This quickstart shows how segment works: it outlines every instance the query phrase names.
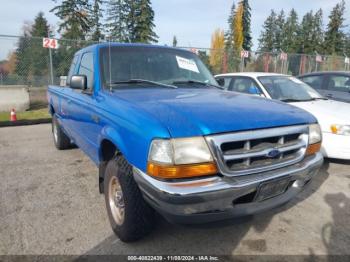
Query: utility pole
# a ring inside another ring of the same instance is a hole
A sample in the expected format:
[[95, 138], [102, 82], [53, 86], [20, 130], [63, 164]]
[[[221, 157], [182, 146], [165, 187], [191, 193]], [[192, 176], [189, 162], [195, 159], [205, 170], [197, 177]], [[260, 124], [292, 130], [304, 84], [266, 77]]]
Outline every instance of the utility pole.
[[[49, 48], [49, 57], [50, 67], [50, 71], [51, 85], [53, 85], [54, 84], [53, 69], [52, 52], [52, 51], [50, 47]], [[50, 38], [50, 31], [48, 31], [48, 38]]]

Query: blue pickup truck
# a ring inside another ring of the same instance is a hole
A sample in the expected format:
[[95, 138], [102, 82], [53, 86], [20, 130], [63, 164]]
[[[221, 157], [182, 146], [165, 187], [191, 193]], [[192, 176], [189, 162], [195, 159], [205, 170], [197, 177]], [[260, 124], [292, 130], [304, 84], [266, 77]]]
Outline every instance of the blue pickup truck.
[[155, 45], [106, 43], [91, 46], [78, 51], [73, 58], [65, 86], [49, 86], [48, 91], [49, 110], [52, 115], [52, 129], [55, 146], [60, 150], [69, 148], [74, 144], [87, 154], [99, 168], [99, 191], [104, 193], [108, 216], [113, 230], [123, 242], [134, 241], [144, 236], [153, 228], [155, 211], [161, 214], [167, 219], [179, 223], [202, 223], [258, 213], [285, 203], [298, 194], [317, 173], [324, 159], [319, 151], [322, 138], [319, 126], [315, 118], [305, 111], [283, 103], [252, 96], [221, 90], [211, 73], [194, 53], [184, 50]]

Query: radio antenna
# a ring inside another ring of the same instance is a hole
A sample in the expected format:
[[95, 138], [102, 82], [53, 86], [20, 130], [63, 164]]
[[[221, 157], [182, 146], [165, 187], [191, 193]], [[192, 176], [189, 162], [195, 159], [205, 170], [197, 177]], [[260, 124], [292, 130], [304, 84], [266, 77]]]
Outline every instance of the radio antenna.
[[108, 58], [109, 62], [109, 82], [110, 92], [112, 92], [112, 83], [111, 68], [111, 38], [109, 38], [109, 46], [108, 44], [109, 50], [109, 60]]

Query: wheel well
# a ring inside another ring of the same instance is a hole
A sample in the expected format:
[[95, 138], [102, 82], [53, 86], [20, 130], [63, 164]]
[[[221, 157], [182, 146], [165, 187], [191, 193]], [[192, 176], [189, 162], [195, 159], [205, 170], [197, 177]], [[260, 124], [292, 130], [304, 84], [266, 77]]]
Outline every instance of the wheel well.
[[102, 141], [101, 146], [101, 160], [106, 162], [112, 159], [115, 155], [117, 151], [117, 147], [110, 141], [105, 139], [105, 140]]
[[99, 189], [100, 193], [104, 193], [103, 187], [104, 177], [105, 170], [107, 165], [108, 161], [112, 159], [119, 151], [115, 145], [114, 143], [109, 140], [106, 139], [102, 141], [100, 146], [101, 154], [101, 159], [99, 167]]
[[55, 111], [52, 104], [50, 104], [49, 109], [50, 114], [53, 116], [55, 113]]

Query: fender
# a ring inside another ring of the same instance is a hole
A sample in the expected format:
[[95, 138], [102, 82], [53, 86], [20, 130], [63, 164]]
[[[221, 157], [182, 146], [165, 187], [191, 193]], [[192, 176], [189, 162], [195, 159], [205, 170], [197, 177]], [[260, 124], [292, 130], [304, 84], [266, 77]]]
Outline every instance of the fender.
[[99, 141], [99, 162], [102, 162], [102, 150], [101, 145], [103, 140], [107, 140], [111, 141], [124, 156], [127, 159], [129, 159], [129, 151], [124, 141], [120, 135], [116, 130], [116, 129], [110, 126], [105, 126], [99, 135], [98, 143]]

